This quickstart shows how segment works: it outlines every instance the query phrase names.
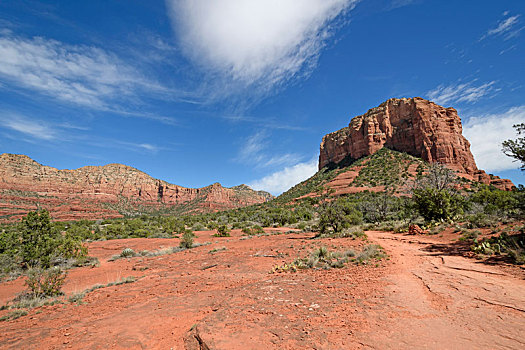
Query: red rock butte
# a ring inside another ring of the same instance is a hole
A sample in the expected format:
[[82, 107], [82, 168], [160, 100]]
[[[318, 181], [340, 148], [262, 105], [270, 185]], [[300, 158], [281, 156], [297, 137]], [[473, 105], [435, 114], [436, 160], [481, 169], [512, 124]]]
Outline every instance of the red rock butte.
[[324, 136], [320, 147], [319, 170], [331, 164], [336, 164], [347, 158], [356, 159], [373, 154], [383, 147], [410, 154], [429, 162], [437, 162], [445, 165], [458, 173], [462, 177], [487, 184], [491, 184], [500, 189], [509, 190], [514, 187], [513, 183], [509, 180], [490, 175], [477, 168], [474, 158], [470, 150], [470, 143], [462, 134], [462, 126], [460, 117], [454, 108], [445, 108], [433, 102], [417, 97], [412, 98], [392, 98], [363, 114], [355, 117], [350, 121], [349, 126]]
[[60, 170], [40, 164], [25, 155], [0, 154], [0, 221], [12, 221], [39, 207], [48, 209], [54, 218], [59, 220], [113, 218], [122, 216], [122, 212], [131, 213], [157, 209], [164, 210], [176, 209], [178, 213], [201, 212], [230, 209], [268, 201], [274, 197], [266, 192], [253, 190], [245, 185], [226, 188], [217, 183], [203, 188], [186, 188], [153, 178], [147, 174], [134, 168], [120, 164], [111, 164], [103, 166], [88, 166], [72, 170]]

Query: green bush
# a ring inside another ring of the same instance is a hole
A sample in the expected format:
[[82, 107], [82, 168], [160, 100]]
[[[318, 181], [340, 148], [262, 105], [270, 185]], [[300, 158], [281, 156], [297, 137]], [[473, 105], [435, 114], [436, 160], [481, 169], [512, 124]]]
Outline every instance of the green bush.
[[445, 189], [439, 190], [429, 187], [414, 190], [413, 197], [414, 206], [422, 217], [428, 222], [433, 221], [443, 221], [452, 219], [463, 213], [464, 201], [463, 197], [457, 194], [452, 193]]
[[229, 237], [230, 235], [230, 230], [227, 225], [221, 225], [217, 228], [217, 232], [216, 236], [221, 237]]
[[320, 233], [327, 233], [331, 231], [334, 233], [338, 233], [352, 225], [356, 225], [362, 223], [363, 214], [351, 203], [343, 198], [340, 198], [325, 205], [320, 214], [319, 227]]
[[190, 230], [185, 230], [180, 239], [180, 247], [185, 249], [189, 249], [193, 247], [193, 241], [194, 235], [192, 231]]
[[62, 294], [61, 289], [66, 277], [66, 273], [58, 268], [42, 269], [36, 268], [28, 271], [27, 275], [26, 286], [29, 288], [31, 296], [35, 298], [44, 298], [57, 296]]
[[51, 264], [51, 259], [60, 245], [61, 237], [60, 233], [54, 230], [51, 224], [50, 216], [48, 210], [42, 210], [38, 212], [30, 212], [22, 221], [19, 228], [20, 234], [20, 249], [19, 253], [24, 264], [29, 267], [33, 267], [40, 266], [44, 268], [49, 268]]
[[124, 248], [120, 254], [120, 257], [124, 258], [128, 258], [136, 256], [137, 254], [133, 249], [129, 248]]

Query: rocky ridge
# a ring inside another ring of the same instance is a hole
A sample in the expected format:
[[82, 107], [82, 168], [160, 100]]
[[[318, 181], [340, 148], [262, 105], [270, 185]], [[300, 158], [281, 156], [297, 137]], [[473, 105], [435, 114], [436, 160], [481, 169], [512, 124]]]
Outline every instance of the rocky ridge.
[[429, 162], [438, 162], [456, 171], [461, 176], [467, 179], [493, 185], [501, 189], [509, 190], [514, 186], [511, 181], [487, 174], [486, 172], [477, 168], [474, 158], [470, 150], [470, 143], [462, 134], [462, 126], [460, 117], [454, 108], [446, 108], [419, 97], [412, 98], [392, 98], [362, 115], [354, 117], [350, 122], [349, 126], [324, 136], [320, 148], [319, 169], [342, 162], [347, 159], [354, 160], [373, 154], [384, 147], [394, 150], [407, 153]]
[[264, 202], [274, 197], [264, 191], [255, 191], [245, 185], [227, 188], [218, 183], [202, 188], [187, 188], [156, 179], [137, 169], [121, 164], [111, 164], [103, 166], [88, 166], [72, 170], [59, 170], [52, 167], [42, 165], [25, 155], [0, 154], [0, 220], [7, 221], [16, 219], [30, 211], [40, 207], [49, 209], [54, 218], [63, 220], [70, 219], [92, 219], [120, 217], [125, 214], [155, 210], [180, 213], [223, 210]]

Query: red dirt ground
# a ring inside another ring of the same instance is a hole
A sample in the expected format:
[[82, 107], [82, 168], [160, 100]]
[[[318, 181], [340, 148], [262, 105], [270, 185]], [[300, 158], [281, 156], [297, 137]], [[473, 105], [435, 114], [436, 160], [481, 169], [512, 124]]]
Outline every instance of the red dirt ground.
[[[178, 245], [177, 239], [131, 239], [90, 243], [90, 255], [99, 257], [100, 267], [70, 270], [64, 290], [67, 294], [81, 291], [98, 283], [104, 284], [129, 276], [141, 277], [137, 282], [95, 290], [84, 298], [84, 304], [61, 304], [32, 309], [26, 317], [0, 323], [0, 348], [13, 349], [379, 349], [524, 349], [525, 343], [525, 271], [518, 267], [506, 267], [464, 257], [453, 243], [459, 236], [450, 233], [440, 236], [415, 236], [373, 231], [367, 232], [370, 242], [382, 245], [391, 258], [376, 265], [358, 266], [349, 263], [342, 269], [320, 270], [301, 270], [296, 273], [268, 274], [273, 266], [288, 263], [322, 245], [334, 250], [358, 249], [369, 242], [347, 239], [311, 239], [315, 234], [297, 233], [245, 238], [236, 229], [229, 238], [212, 238], [212, 232], [197, 232], [198, 243], [213, 242], [187, 251], [155, 257], [123, 259], [112, 262], [106, 261], [126, 247], [151, 250]], [[23, 280], [0, 283], [0, 305], [5, 303], [23, 290]], [[212, 254], [211, 249], [228, 248]]]

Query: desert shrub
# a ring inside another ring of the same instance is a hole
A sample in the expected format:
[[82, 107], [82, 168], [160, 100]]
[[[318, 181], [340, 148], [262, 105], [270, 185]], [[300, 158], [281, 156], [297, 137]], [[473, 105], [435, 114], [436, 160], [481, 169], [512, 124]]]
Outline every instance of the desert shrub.
[[206, 225], [205, 227], [202, 223], [198, 222], [199, 223], [194, 224], [192, 228], [193, 231], [202, 231], [206, 230]]
[[192, 231], [190, 230], [185, 230], [180, 239], [180, 247], [185, 249], [189, 249], [193, 247], [193, 241], [194, 235]]
[[489, 255], [506, 255], [512, 259], [514, 263], [520, 265], [525, 264], [525, 233], [522, 232], [514, 235], [509, 235], [504, 232], [499, 236], [495, 236], [480, 242], [475, 242], [475, 244], [471, 246], [471, 250], [478, 254]]
[[1, 317], [0, 316], [0, 321], [8, 321], [17, 319], [28, 314], [29, 313], [25, 310], [15, 310], [8, 313], [8, 314]]
[[324, 246], [314, 250], [305, 258], [299, 258], [292, 262], [278, 266], [274, 266], [270, 273], [283, 272], [295, 272], [302, 269], [307, 269], [314, 268], [321, 269], [342, 268], [347, 262], [351, 261], [357, 264], [367, 264], [371, 259], [380, 260], [387, 257], [382, 248], [378, 245], [368, 245], [358, 254], [353, 250], [348, 250], [344, 252], [331, 252]]
[[386, 253], [383, 251], [382, 247], [378, 245], [372, 244], [373, 245], [368, 245], [364, 247], [364, 248], [360, 253], [355, 256], [354, 261], [358, 264], [365, 264], [371, 260], [373, 259], [378, 260], [380, 260], [387, 257]]
[[320, 233], [325, 233], [329, 232], [338, 233], [351, 225], [354, 225], [362, 223], [363, 214], [351, 203], [343, 198], [340, 198], [332, 202], [327, 203], [321, 212], [319, 222], [319, 229]]
[[66, 277], [66, 273], [58, 268], [42, 269], [36, 268], [28, 271], [25, 284], [29, 289], [31, 296], [35, 298], [44, 298], [57, 296], [62, 294], [61, 289]]
[[217, 234], [215, 234], [215, 236], [220, 237], [229, 237], [230, 235], [230, 230], [227, 225], [220, 225], [217, 229]]
[[481, 233], [479, 230], [475, 230], [471, 231], [467, 230], [464, 230], [460, 238], [458, 239], [461, 241], [472, 241], [477, 242], [477, 239]]
[[467, 224], [468, 228], [478, 228], [493, 227], [497, 225], [497, 218], [496, 218], [491, 215], [486, 214], [482, 212], [480, 212], [475, 214], [469, 215], [466, 216]]
[[227, 250], [227, 248], [223, 246], [224, 247], [218, 247], [213, 249], [208, 252], [208, 253], [213, 254], [214, 254], [218, 252]]
[[262, 227], [258, 225], [255, 225], [251, 227], [246, 227], [242, 229], [242, 232], [247, 235], [251, 235], [262, 234], [264, 233], [264, 231]]
[[124, 248], [120, 254], [120, 257], [125, 258], [130, 258], [136, 256], [137, 254], [133, 249], [129, 248]]
[[463, 197], [458, 194], [453, 193], [445, 189], [439, 190], [429, 187], [414, 190], [413, 197], [414, 207], [427, 222], [434, 221], [443, 221], [452, 219], [463, 213], [464, 201]]
[[444, 231], [446, 227], [444, 224], [439, 224], [441, 225], [437, 225], [431, 228], [429, 232], [430, 235], [436, 235]]

